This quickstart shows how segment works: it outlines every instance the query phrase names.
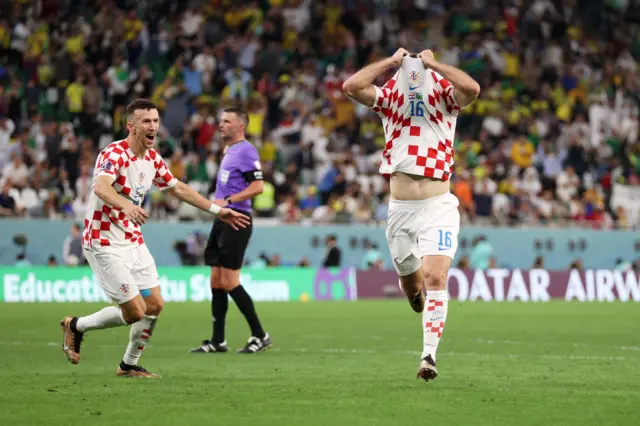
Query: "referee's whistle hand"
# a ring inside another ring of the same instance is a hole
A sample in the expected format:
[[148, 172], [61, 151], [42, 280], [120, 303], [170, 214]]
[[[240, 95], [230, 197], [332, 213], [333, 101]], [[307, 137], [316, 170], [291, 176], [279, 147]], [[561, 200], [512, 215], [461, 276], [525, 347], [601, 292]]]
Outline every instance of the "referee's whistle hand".
[[231, 225], [233, 229], [237, 230], [240, 228], [245, 228], [250, 222], [250, 218], [243, 214], [233, 210], [226, 208], [222, 208], [219, 213], [218, 216], [221, 220]]

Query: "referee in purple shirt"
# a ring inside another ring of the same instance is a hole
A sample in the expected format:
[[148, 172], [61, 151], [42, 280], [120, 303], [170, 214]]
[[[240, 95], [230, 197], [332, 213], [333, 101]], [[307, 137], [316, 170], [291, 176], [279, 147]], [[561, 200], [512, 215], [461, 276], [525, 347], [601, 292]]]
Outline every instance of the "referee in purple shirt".
[[[240, 282], [240, 270], [244, 261], [244, 256], [252, 231], [252, 221], [245, 227], [235, 231], [230, 225], [216, 219], [212, 227], [204, 254], [206, 264], [211, 266], [211, 275], [213, 332], [212, 339], [203, 341], [201, 345], [190, 352], [206, 353], [229, 352], [225, 336], [225, 321], [228, 308], [228, 295], [230, 295], [248, 322], [252, 334], [244, 348], [240, 349], [239, 353], [253, 353], [265, 350], [272, 345], [270, 337], [263, 329], [255, 309], [253, 301]], [[245, 139], [245, 130], [248, 124], [248, 114], [240, 108], [227, 108], [222, 116], [219, 128], [226, 146], [226, 151], [219, 168], [216, 180], [215, 204], [230, 208], [251, 217], [252, 204], [251, 199], [263, 192], [263, 177], [258, 153], [255, 147]]]

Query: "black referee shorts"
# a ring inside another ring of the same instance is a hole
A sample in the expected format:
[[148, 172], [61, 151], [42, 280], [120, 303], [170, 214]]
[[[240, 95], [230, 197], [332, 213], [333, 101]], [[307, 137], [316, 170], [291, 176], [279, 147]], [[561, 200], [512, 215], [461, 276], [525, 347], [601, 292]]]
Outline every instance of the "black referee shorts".
[[218, 219], [214, 221], [204, 253], [204, 258], [206, 265], [211, 266], [222, 267], [227, 269], [238, 270], [242, 267], [244, 260], [244, 255], [252, 233], [252, 218], [247, 212], [242, 211], [242, 213], [250, 217], [251, 221], [245, 228], [240, 228], [236, 231], [228, 224]]

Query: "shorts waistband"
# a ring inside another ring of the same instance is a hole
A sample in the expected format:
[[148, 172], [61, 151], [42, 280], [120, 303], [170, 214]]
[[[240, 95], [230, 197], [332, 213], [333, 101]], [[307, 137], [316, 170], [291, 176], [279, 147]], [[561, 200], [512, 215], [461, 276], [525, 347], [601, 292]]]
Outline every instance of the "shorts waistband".
[[452, 195], [451, 191], [443, 194], [425, 199], [419, 200], [402, 200], [390, 199], [389, 204], [390, 207], [393, 206], [401, 208], [421, 208], [429, 205], [440, 200], [444, 200]]

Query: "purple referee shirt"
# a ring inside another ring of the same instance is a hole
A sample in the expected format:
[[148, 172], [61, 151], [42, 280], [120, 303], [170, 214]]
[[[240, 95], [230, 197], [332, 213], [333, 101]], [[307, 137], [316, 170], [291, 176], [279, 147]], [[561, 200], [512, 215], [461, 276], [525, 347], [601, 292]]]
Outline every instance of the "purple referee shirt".
[[[215, 198], [220, 199], [239, 193], [244, 190], [254, 181], [263, 179], [262, 171], [258, 153], [255, 147], [249, 142], [245, 140], [236, 143], [228, 147], [227, 151], [222, 160], [217, 174]], [[252, 210], [252, 200], [250, 199], [244, 201], [231, 203], [228, 207], [250, 213]]]

